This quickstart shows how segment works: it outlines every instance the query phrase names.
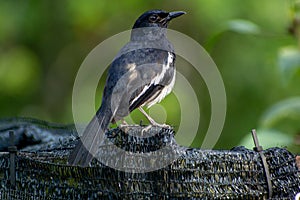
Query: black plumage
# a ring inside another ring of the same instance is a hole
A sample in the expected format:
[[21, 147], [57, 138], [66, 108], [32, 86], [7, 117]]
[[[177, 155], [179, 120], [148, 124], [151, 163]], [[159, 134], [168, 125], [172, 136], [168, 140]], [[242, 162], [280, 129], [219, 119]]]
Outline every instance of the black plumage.
[[110, 122], [115, 122], [122, 119], [135, 109], [138, 108], [143, 112], [152, 124], [155, 123], [141, 108], [143, 106], [151, 106], [156, 103], [161, 101], [164, 97], [170, 93], [175, 82], [175, 65], [174, 67], [175, 58], [174, 49], [171, 43], [166, 39], [166, 29], [170, 20], [185, 13], [183, 12], [167, 12], [160, 10], [152, 10], [144, 13], [137, 19], [133, 27], [131, 34], [130, 42], [123, 47], [115, 58], [110, 66], [105, 86], [101, 105], [95, 116], [88, 125], [85, 130], [81, 139], [69, 157], [69, 163], [74, 165], [78, 164], [82, 166], [87, 166], [96, 152], [100, 143], [104, 136], [104, 133], [108, 127]]

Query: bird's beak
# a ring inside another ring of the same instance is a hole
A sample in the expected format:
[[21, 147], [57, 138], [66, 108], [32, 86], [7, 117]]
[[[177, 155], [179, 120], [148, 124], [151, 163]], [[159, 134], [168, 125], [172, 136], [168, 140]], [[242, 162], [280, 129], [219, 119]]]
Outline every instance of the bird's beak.
[[173, 11], [175, 12], [170, 12], [167, 17], [168, 22], [169, 21], [180, 16], [184, 14], [186, 14], [186, 12], [182, 11]]

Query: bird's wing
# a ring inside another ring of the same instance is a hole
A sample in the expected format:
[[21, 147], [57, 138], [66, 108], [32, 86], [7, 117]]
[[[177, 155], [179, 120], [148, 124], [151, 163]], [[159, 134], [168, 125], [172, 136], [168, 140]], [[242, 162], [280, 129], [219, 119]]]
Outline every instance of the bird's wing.
[[139, 107], [147, 102], [152, 99], [155, 99], [160, 93], [164, 87], [163, 85], [157, 84], [148, 84], [150, 85], [145, 85], [137, 90], [135, 91], [134, 96], [133, 94], [130, 101], [130, 105], [129, 110], [131, 112], [135, 109]]
[[131, 112], [135, 109], [141, 106], [146, 105], [149, 107], [154, 104], [159, 102], [172, 90], [168, 88], [173, 87], [172, 82], [174, 81], [175, 73], [174, 65], [172, 64], [170, 65], [161, 65], [149, 67], [148, 66], [147, 70], [143, 71], [149, 74], [152, 74], [151, 79], [149, 79], [140, 87], [135, 90], [131, 97], [129, 110]]
[[[110, 103], [113, 114], [116, 120], [120, 119], [127, 115], [136, 108], [142, 105], [148, 104], [150, 102], [158, 96], [163, 88], [170, 83], [174, 74], [174, 64], [172, 59], [172, 64], [167, 66], [169, 53], [167, 51], [155, 49], [139, 49], [125, 53], [116, 58], [113, 62], [108, 73], [108, 76], [104, 93], [104, 96], [110, 96], [111, 101]], [[173, 53], [171, 58], [174, 59]], [[109, 99], [108, 97], [103, 99]]]

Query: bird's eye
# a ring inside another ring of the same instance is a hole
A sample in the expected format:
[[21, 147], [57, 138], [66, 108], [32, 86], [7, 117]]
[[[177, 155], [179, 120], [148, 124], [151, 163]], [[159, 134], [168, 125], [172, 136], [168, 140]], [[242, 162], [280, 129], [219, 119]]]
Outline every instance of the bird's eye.
[[149, 21], [152, 22], [156, 22], [156, 21], [158, 17], [157, 15], [152, 15], [149, 17]]

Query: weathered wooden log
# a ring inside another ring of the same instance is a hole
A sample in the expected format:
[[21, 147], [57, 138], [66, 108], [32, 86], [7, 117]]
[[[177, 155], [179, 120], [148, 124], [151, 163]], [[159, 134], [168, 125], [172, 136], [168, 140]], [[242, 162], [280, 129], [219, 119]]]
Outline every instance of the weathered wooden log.
[[[173, 130], [156, 127], [152, 127], [143, 133], [143, 138], [140, 134], [144, 127], [136, 126], [130, 126], [124, 129], [113, 129], [106, 134], [107, 139], [99, 146], [98, 159], [93, 160], [90, 167], [85, 168], [67, 165], [67, 157], [78, 140], [73, 136], [51, 145], [35, 146], [25, 151], [19, 151], [15, 160], [16, 168], [16, 179], [14, 188], [9, 186], [10, 175], [9, 170], [10, 162], [8, 153], [1, 153], [0, 158], [0, 199], [17, 199], [21, 198], [48, 199], [185, 199], [293, 199], [300, 190], [300, 183], [299, 172], [295, 162], [296, 156], [282, 148], [272, 148], [261, 151], [265, 157], [271, 180], [272, 197], [269, 189], [261, 156], [259, 152], [240, 147], [236, 147], [231, 150], [205, 150], [182, 147], [175, 142]], [[156, 169], [160, 164], [166, 160], [171, 162], [164, 166]], [[149, 158], [147, 154], [158, 151], [157, 155]], [[125, 157], [119, 156], [120, 149], [126, 152]], [[158, 150], [165, 149], [169, 154]]]

